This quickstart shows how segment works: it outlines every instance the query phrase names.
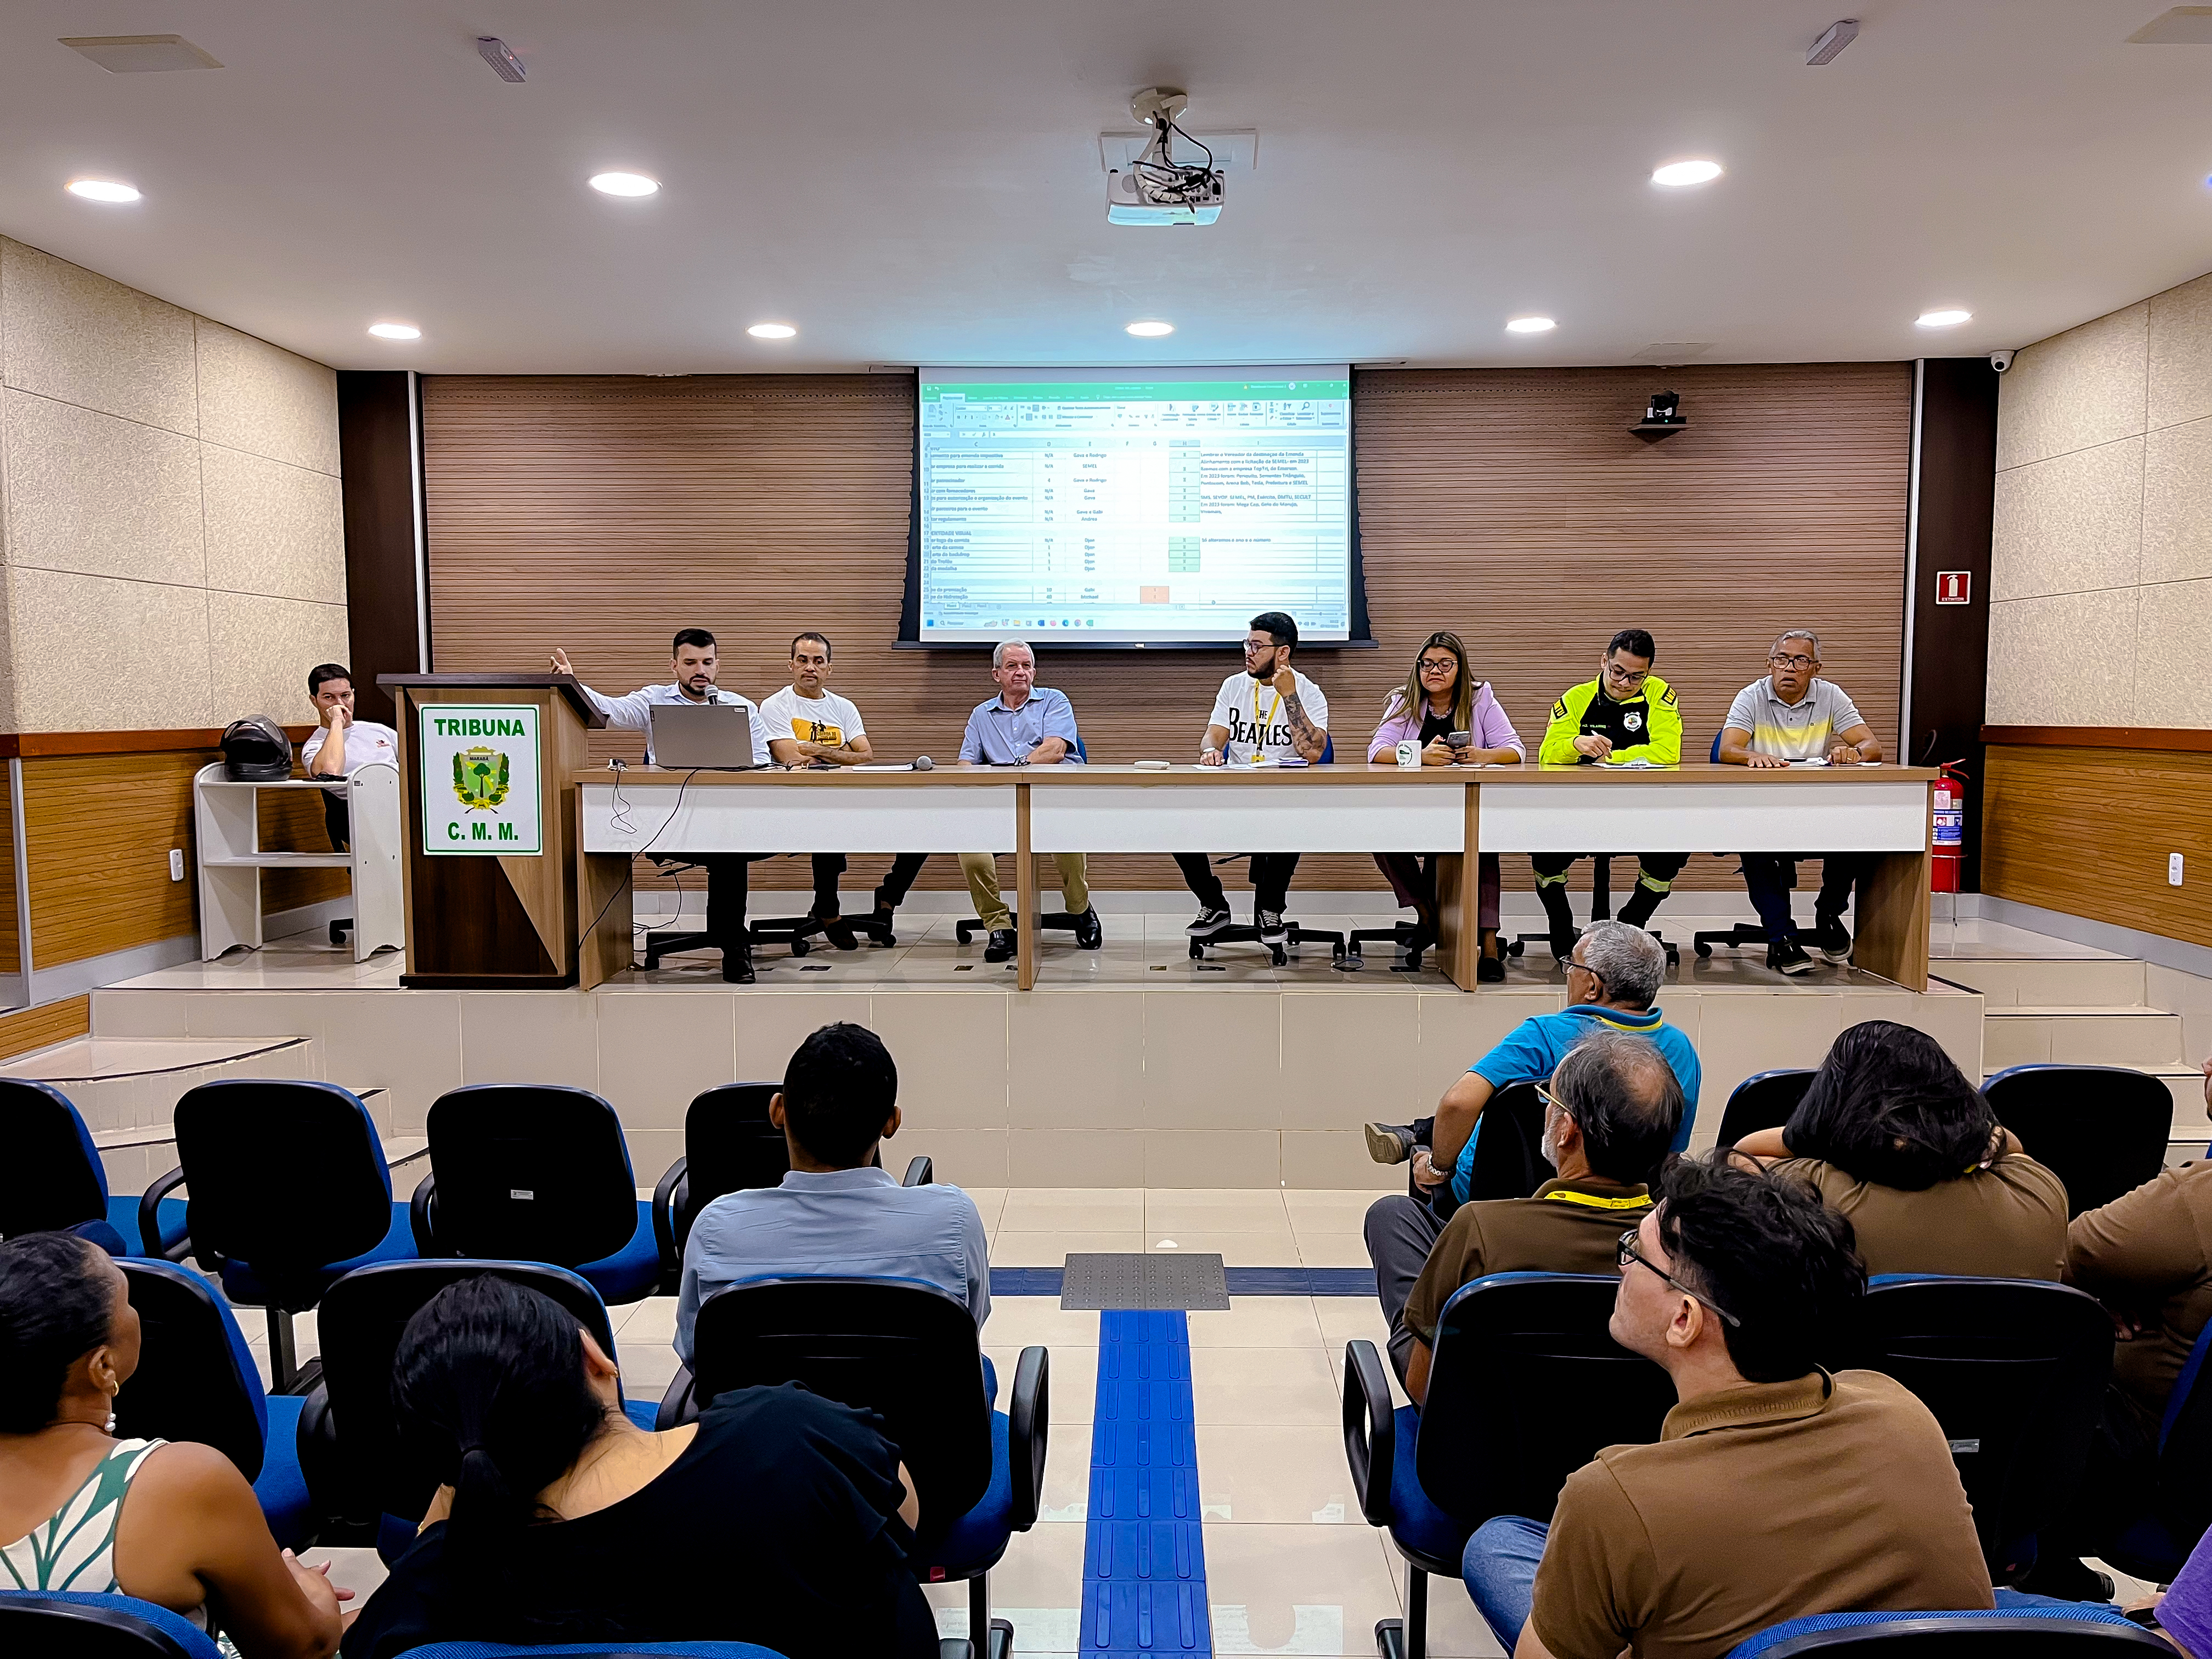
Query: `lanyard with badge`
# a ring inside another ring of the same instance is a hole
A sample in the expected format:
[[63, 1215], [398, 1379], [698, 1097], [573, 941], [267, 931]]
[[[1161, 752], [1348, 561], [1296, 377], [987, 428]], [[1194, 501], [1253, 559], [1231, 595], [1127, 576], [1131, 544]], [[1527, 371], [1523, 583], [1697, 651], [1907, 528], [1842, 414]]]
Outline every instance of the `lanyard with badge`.
[[1607, 1211], [1621, 1211], [1650, 1206], [1651, 1200], [1647, 1194], [1613, 1197], [1562, 1189], [1545, 1194], [1546, 1199]]
[[1282, 700], [1280, 693], [1277, 692], [1269, 713], [1264, 718], [1259, 715], [1257, 700], [1258, 683], [1255, 681], [1255, 711], [1256, 726], [1255, 747], [1248, 760], [1248, 765], [1259, 766], [1267, 763], [1263, 749], [1268, 739], [1274, 716], [1280, 710]]

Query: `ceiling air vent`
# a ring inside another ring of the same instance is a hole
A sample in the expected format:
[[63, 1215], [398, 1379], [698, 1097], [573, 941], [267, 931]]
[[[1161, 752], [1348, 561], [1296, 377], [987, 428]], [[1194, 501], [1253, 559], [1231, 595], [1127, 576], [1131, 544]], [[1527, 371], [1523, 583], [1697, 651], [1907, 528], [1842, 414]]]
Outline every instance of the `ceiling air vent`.
[[111, 73], [126, 74], [222, 69], [224, 64], [176, 33], [98, 37], [62, 38], [59, 42]]

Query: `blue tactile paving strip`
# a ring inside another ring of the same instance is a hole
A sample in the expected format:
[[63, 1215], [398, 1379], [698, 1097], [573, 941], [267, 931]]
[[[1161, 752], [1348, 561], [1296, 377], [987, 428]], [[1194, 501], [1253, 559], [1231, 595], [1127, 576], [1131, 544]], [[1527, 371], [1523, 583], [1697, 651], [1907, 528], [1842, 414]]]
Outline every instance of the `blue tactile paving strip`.
[[1176, 1310], [1102, 1312], [1079, 1638], [1082, 1653], [1092, 1659], [1121, 1659], [1122, 1656], [1212, 1654], [1194, 1437], [1188, 1316]]
[[[1338, 1297], [1372, 1296], [1376, 1290], [1372, 1269], [1288, 1267], [1225, 1268], [1227, 1288], [1231, 1296], [1301, 1295]], [[995, 1267], [991, 1270], [991, 1287], [994, 1296], [1060, 1296], [1063, 1287], [1062, 1268]]]

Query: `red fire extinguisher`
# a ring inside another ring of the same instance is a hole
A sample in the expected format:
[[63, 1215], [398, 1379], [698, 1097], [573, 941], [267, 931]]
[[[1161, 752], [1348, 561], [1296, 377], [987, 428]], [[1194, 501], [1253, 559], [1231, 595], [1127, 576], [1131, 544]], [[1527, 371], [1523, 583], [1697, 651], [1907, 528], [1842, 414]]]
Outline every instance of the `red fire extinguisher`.
[[1939, 776], [1932, 787], [1932, 838], [1931, 892], [1954, 894], [1960, 892], [1963, 849], [1964, 786], [1967, 776], [1960, 761], [1940, 763]]

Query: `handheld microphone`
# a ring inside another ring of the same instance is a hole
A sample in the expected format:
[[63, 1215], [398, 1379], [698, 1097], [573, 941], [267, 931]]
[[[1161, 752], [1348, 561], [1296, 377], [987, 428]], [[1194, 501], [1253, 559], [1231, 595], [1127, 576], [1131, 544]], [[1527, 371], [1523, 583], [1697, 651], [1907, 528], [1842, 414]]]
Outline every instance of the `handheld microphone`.
[[912, 763], [910, 770], [924, 772], [933, 770], [934, 763], [931, 757], [926, 755], [917, 757]]

